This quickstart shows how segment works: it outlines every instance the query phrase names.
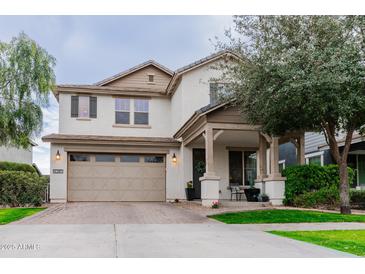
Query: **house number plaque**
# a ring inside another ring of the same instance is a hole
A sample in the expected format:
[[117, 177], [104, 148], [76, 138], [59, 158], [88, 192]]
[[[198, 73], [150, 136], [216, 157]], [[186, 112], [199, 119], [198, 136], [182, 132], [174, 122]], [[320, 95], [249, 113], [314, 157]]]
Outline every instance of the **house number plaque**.
[[63, 174], [63, 169], [53, 169], [53, 174]]

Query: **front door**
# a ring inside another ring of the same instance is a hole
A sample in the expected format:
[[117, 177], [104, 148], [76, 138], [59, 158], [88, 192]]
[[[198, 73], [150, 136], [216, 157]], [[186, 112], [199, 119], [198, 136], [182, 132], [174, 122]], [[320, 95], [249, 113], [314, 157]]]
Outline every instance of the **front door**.
[[199, 179], [199, 178], [203, 176], [205, 172], [205, 149], [193, 149], [193, 183], [195, 195], [196, 200], [201, 198], [201, 183]]
[[243, 170], [242, 155], [242, 151], [229, 151], [229, 184], [232, 185], [242, 185], [243, 183]]

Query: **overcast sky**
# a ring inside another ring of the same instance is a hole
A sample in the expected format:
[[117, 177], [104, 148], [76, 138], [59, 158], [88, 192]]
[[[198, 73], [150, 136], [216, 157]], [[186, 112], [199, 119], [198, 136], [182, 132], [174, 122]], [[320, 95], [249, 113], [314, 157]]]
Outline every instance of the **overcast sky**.
[[[231, 26], [233, 19], [229, 16], [0, 16], [0, 40], [7, 42], [14, 36], [23, 31], [42, 46], [58, 60], [55, 70], [58, 84], [91, 84], [150, 59], [152, 59], [173, 70], [197, 60], [214, 52], [214, 47], [209, 40], [217, 36], [223, 38], [224, 30]], [[33, 151], [33, 160], [44, 174], [49, 174], [49, 144], [41, 141], [40, 137], [52, 133], [58, 133], [58, 104], [52, 94], [50, 101], [50, 107], [43, 109], [44, 118], [42, 135], [34, 140], [38, 145]]]

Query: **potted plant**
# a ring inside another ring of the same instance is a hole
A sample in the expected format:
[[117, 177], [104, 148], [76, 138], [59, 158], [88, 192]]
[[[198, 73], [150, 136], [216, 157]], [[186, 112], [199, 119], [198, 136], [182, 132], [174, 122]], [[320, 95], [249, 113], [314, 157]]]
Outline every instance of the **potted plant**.
[[245, 195], [247, 199], [248, 202], [258, 202], [258, 197], [260, 193], [260, 189], [256, 188], [252, 186], [250, 188], [244, 189]]
[[187, 200], [190, 201], [194, 199], [194, 190], [192, 181], [190, 181], [186, 183], [186, 186], [185, 191]]
[[269, 196], [266, 194], [260, 194], [258, 197], [258, 201], [261, 202], [268, 202], [269, 200]]

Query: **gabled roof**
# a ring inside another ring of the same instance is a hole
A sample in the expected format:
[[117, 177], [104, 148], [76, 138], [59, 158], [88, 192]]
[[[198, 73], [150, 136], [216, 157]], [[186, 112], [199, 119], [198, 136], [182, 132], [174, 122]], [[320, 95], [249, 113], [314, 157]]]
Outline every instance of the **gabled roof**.
[[205, 57], [187, 65], [176, 70], [167, 88], [167, 93], [169, 94], [173, 94], [180, 78], [183, 74], [195, 69], [199, 67], [215, 61], [223, 57], [231, 57], [237, 60], [244, 60], [240, 56], [233, 52], [229, 50], [222, 50]]
[[160, 64], [153, 60], [148, 60], [148, 61], [133, 67], [129, 69], [119, 73], [113, 76], [109, 77], [94, 84], [94, 85], [101, 86], [105, 85], [116, 80], [126, 76], [134, 72], [142, 69], [149, 66], [153, 66], [159, 69], [167, 74], [171, 76], [173, 75], [173, 71]]
[[[69, 84], [57, 85], [55, 90], [53, 92], [57, 100], [59, 92], [74, 93], [84, 93], [105, 94], [133, 96], [166, 96], [173, 95], [183, 74], [224, 57], [232, 58], [236, 60], [242, 60], [244, 59], [237, 54], [228, 50], [222, 50], [178, 69], [174, 72], [153, 60], [148, 61], [133, 67], [129, 69], [91, 85], [79, 85]], [[160, 70], [170, 76], [170, 80], [166, 89], [154, 90], [144, 88], [128, 87], [123, 87], [105, 86], [109, 83], [131, 74], [148, 66], [152, 66]]]

